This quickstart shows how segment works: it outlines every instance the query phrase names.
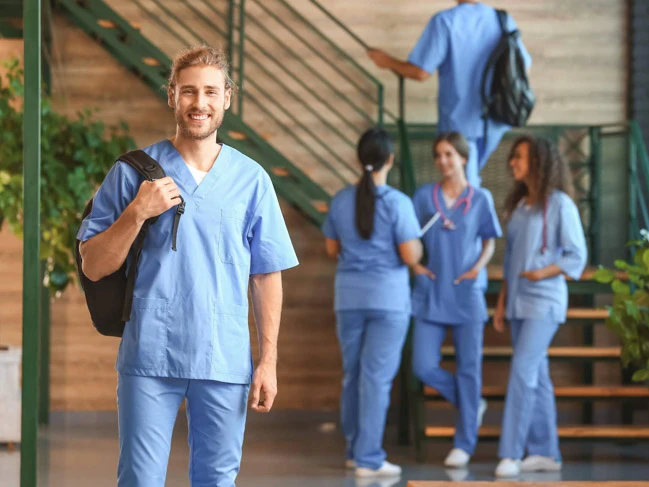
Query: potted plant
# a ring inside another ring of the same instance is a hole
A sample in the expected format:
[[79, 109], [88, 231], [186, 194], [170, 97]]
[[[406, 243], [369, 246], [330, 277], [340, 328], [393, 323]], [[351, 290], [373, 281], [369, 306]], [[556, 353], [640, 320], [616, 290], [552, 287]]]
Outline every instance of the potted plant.
[[[72, 251], [85, 205], [105, 176], [117, 156], [135, 147], [134, 140], [127, 134], [128, 128], [124, 122], [118, 127], [106, 128], [102, 122], [93, 119], [94, 110], [86, 109], [78, 114], [78, 118], [73, 120], [54, 111], [50, 100], [43, 99], [41, 111], [42, 120], [41, 169], [42, 196], [41, 201], [41, 226], [42, 232], [40, 258], [44, 263], [44, 282], [53, 296], [58, 296], [72, 280], [76, 270]], [[0, 77], [0, 229], [4, 221], [15, 235], [21, 237], [23, 233], [22, 183], [23, 157], [22, 131], [23, 127], [23, 72], [16, 58], [4, 63], [7, 72], [4, 77]]]
[[631, 380], [638, 382], [643, 382], [649, 380], [649, 231], [641, 230], [641, 240], [629, 242], [629, 246], [634, 250], [632, 263], [620, 259], [614, 262], [616, 270], [602, 267], [596, 271], [594, 278], [597, 282], [610, 284], [613, 292], [613, 304], [608, 307], [609, 315], [605, 325], [621, 339], [621, 360], [624, 367], [631, 365], [635, 370]]

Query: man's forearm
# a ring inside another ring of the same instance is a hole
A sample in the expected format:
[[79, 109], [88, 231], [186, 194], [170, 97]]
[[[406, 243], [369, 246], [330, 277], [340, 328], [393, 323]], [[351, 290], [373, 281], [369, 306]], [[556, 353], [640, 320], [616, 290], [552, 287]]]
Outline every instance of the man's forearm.
[[425, 81], [430, 75], [417, 66], [414, 65], [406, 61], [401, 61], [395, 58], [391, 58], [390, 65], [389, 69], [393, 70], [398, 74], [406, 78], [411, 79], [418, 81]]
[[251, 275], [250, 280], [250, 286], [253, 305], [253, 309], [257, 331], [260, 349], [260, 363], [263, 363], [275, 365], [277, 361], [277, 347], [280, 324], [283, 294], [282, 287], [281, 272], [266, 274], [259, 274]]
[[80, 249], [83, 273], [91, 280], [96, 281], [117, 271], [127, 258], [130, 249], [145, 220], [140, 217], [137, 208], [131, 203], [118, 219], [105, 231], [82, 243]]

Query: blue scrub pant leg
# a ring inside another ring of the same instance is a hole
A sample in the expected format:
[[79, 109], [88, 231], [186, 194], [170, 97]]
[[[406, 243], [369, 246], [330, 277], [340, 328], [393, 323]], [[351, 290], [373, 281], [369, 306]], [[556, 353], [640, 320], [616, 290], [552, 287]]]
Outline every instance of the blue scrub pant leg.
[[527, 449], [533, 449], [535, 454], [559, 458], [558, 439], [556, 428], [556, 409], [552, 384], [549, 374], [547, 351], [559, 325], [548, 317], [545, 319], [511, 320], [510, 325], [514, 352], [511, 365], [499, 449], [499, 458], [522, 459]]
[[239, 468], [246, 413], [248, 384], [228, 384], [215, 381], [204, 381], [168, 378], [133, 376], [118, 374], [118, 406], [120, 445], [120, 456], [118, 468], [118, 487], [164, 487], [173, 429], [177, 413], [182, 401], [186, 397], [189, 429], [190, 460], [189, 475], [192, 487], [232, 487]]
[[120, 373], [118, 377], [117, 395], [120, 454], [118, 465], [118, 487], [164, 487], [173, 429], [179, 408], [185, 397], [188, 381], [182, 379], [147, 377], [124, 375]]
[[390, 391], [401, 360], [401, 355], [408, 328], [409, 316], [405, 313], [389, 312], [375, 310], [337, 311], [337, 331], [342, 353], [343, 369], [344, 374], [341, 401], [341, 426], [347, 442], [346, 458], [355, 460], [357, 466], [375, 469], [380, 468], [386, 457], [386, 453], [382, 447], [386, 418], [390, 400]]
[[496, 149], [500, 142], [500, 135], [490, 133], [485, 145], [484, 137], [467, 139], [469, 147], [469, 158], [467, 162], [466, 171], [467, 179], [469, 183], [476, 187], [481, 186], [481, 180], [480, 173], [486, 165], [491, 155]]
[[547, 357], [542, 363], [539, 373], [539, 379], [532, 422], [527, 444], [527, 455], [538, 455], [555, 458], [556, 461], [561, 461], [561, 455], [559, 447], [559, 441], [557, 429], [557, 415], [555, 398], [553, 386], [550, 376], [549, 367], [549, 361]]
[[[422, 320], [416, 320], [413, 338], [413, 371], [420, 380], [429, 386], [434, 388], [446, 399], [458, 409], [459, 415], [453, 446], [473, 455], [477, 443], [478, 427], [478, 411], [481, 394], [482, 378], [482, 360], [483, 325], [446, 326]], [[441, 355], [441, 348], [447, 328], [451, 328], [456, 357], [457, 371], [455, 375], [440, 367]]]
[[240, 465], [245, 426], [249, 385], [245, 384], [235, 384], [204, 380], [191, 380], [187, 392], [188, 439], [190, 454], [189, 476], [191, 487], [234, 487]]
[[480, 158], [478, 139], [467, 139], [469, 150], [469, 157], [466, 166], [465, 171], [468, 183], [475, 187], [480, 187], [481, 183], [479, 162]]

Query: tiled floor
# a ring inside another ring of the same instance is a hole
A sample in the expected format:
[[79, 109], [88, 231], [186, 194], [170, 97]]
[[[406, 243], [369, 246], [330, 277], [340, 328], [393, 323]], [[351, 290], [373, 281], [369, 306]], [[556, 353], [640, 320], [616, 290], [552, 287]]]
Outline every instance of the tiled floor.
[[[401, 479], [358, 482], [342, 466], [343, 439], [335, 427], [336, 414], [295, 411], [279, 411], [268, 415], [250, 414], [241, 471], [237, 483], [238, 487], [405, 487], [408, 480], [492, 480], [495, 463], [495, 442], [480, 444], [470, 468], [465, 471], [446, 470], [439, 465], [450, 445], [446, 443], [430, 443], [427, 448], [427, 464], [415, 463], [412, 447], [396, 445], [394, 426], [389, 426], [386, 441], [390, 460], [405, 467]], [[51, 426], [41, 432], [39, 443], [39, 487], [114, 487], [118, 447], [115, 413], [74, 413], [70, 414], [54, 414]], [[627, 445], [611, 443], [599, 443], [594, 445], [578, 444], [563, 444], [564, 468], [560, 474], [544, 474], [528, 475], [519, 479], [546, 482], [562, 480], [649, 480], [649, 444]], [[184, 417], [180, 416], [175, 432], [166, 486], [188, 486], [186, 428]], [[0, 487], [19, 487], [19, 454], [0, 446]]]

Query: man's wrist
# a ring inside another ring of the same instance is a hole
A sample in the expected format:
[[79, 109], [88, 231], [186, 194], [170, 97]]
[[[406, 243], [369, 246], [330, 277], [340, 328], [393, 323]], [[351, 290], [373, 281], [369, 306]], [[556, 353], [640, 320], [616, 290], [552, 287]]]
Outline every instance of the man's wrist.
[[134, 222], [136, 224], [141, 226], [147, 219], [144, 215], [142, 209], [137, 200], [133, 200], [129, 206], [127, 207], [126, 212], [129, 216]]

